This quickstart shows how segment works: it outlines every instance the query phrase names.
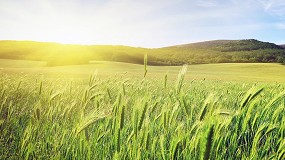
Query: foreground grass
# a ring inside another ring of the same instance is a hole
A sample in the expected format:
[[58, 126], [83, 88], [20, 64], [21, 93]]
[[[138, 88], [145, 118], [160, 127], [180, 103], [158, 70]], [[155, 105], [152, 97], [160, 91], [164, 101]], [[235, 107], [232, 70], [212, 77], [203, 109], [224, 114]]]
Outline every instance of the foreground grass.
[[101, 78], [95, 74], [86, 79], [69, 80], [63, 79], [51, 80], [44, 76], [27, 76], [19, 74], [12, 74], [0, 73], [0, 159], [139, 159], [284, 159], [285, 149], [285, 118], [284, 113], [285, 99], [284, 85], [276, 83], [248, 83], [213, 80], [185, 80], [186, 68], [182, 68], [176, 80], [170, 80], [166, 75], [163, 80], [159, 79], [137, 78], [128, 79], [125, 75]]

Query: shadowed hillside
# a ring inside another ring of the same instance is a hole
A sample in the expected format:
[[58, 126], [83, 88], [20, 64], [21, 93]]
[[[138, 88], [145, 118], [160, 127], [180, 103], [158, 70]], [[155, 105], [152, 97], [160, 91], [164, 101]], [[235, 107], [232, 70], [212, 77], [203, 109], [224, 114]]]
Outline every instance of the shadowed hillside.
[[272, 43], [259, 41], [252, 39], [246, 40], [221, 40], [209, 41], [159, 48], [150, 49], [144, 48], [138, 48], [126, 46], [98, 45], [74, 45], [43, 42], [23, 41], [0, 41], [0, 58], [5, 59], [46, 61], [49, 66], [77, 64], [86, 64], [93, 60], [114, 61], [139, 64], [143, 64], [143, 58], [146, 53], [148, 56], [148, 64], [153, 65], [172, 65], [193, 64], [216, 63], [246, 63], [255, 62], [253, 63], [261, 62], [265, 63], [270, 62], [285, 63], [285, 49], [281, 46]]
[[180, 45], [176, 46], [172, 46], [172, 47], [185, 48], [190, 48], [188, 49], [194, 48], [207, 49], [220, 51], [224, 52], [243, 51], [249, 51], [261, 49], [283, 49], [283, 47], [281, 46], [275, 45], [277, 44], [267, 42], [263, 42], [253, 39], [250, 39], [246, 40], [218, 40], [201, 42], [189, 44]]
[[215, 40], [211, 41], [207, 41], [194, 43], [186, 44], [179, 45], [173, 46], [169, 46], [172, 47], [187, 48], [198, 48], [203, 49], [210, 48], [222, 45], [233, 42], [237, 41], [235, 40]]
[[[186, 63], [190, 64], [213, 63], [253, 63], [260, 62], [264, 63], [271, 62], [269, 63], [275, 62], [280, 63], [284, 62], [285, 58], [285, 49], [275, 44], [267, 42], [262, 42], [257, 40], [251, 39], [246, 40], [222, 40], [208, 41], [196, 43], [180, 45], [162, 48], [158, 50], [163, 50], [164, 53], [156, 56], [164, 59], [164, 61], [168, 61], [168, 63], [177, 63], [181, 64]], [[175, 55], [172, 54], [175, 53]]]

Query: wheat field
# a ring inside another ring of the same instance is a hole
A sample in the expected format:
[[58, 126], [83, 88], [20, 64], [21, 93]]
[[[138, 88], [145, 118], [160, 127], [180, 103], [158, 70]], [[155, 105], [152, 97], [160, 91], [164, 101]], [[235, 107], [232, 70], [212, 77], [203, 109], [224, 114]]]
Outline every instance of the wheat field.
[[172, 71], [157, 77], [152, 75], [152, 68], [147, 66], [137, 66], [143, 69], [138, 71], [139, 76], [129, 77], [124, 73], [107, 76], [100, 76], [100, 70], [87, 77], [81, 78], [63, 78], [62, 76], [50, 78], [49, 74], [30, 74], [19, 72], [8, 72], [0, 71], [0, 159], [165, 159], [285, 159], [285, 118], [284, 114], [285, 100], [284, 84], [277, 82], [234, 81], [203, 78], [191, 79], [187, 77], [192, 66], [179, 67], [180, 71], [175, 72], [175, 79], [171, 75]]

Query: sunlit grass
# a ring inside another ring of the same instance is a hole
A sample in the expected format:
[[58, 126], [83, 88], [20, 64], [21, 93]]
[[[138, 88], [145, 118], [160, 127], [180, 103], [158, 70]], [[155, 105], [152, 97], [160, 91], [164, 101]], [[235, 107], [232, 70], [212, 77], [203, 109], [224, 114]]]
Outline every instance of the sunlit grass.
[[[276, 80], [270, 76], [257, 82], [252, 78], [241, 81], [242, 65], [236, 64], [199, 65], [179, 67], [154, 67], [121, 63], [99, 62], [95, 64], [82, 66], [45, 67], [37, 68], [3, 68], [0, 72], [0, 160], [9, 158], [16, 159], [209, 159], [284, 159], [284, 144], [284, 93], [285, 87], [283, 83], [270, 83]], [[269, 74], [271, 69], [278, 69], [282, 72], [281, 66], [270, 63], [267, 67]], [[258, 64], [243, 64], [249, 66], [256, 66], [249, 70], [253, 74], [259, 70]], [[228, 77], [224, 75], [219, 77], [219, 73], [227, 73]], [[147, 67], [147, 74], [145, 74], [145, 67]], [[241, 69], [239, 74], [237, 66]], [[232, 73], [237, 72], [236, 76]], [[264, 67], [262, 63], [260, 67]]]
[[[0, 68], [3, 68], [0, 72], [9, 73], [7, 74], [14, 73], [35, 74], [51, 75], [54, 77], [60, 75], [64, 77], [69, 76], [69, 77], [82, 78], [87, 77], [95, 71], [97, 70], [99, 72], [98, 76], [108, 77], [124, 73], [124, 77], [125, 76], [129, 78], [135, 77], [139, 78], [143, 78], [142, 72], [146, 72], [142, 65], [118, 62], [102, 61], [90, 61], [89, 64], [83, 65], [73, 65], [49, 67], [45, 65], [45, 62], [34, 61], [14, 60], [0, 59]], [[185, 79], [192, 80], [201, 80], [205, 79], [210, 80], [219, 80], [251, 82], [285, 82], [285, 66], [275, 63], [225, 63], [223, 64], [211, 64], [189, 65]], [[149, 78], [153, 78], [164, 79], [166, 73], [169, 79], [176, 79], [178, 71], [182, 68], [179, 66], [147, 66], [147, 73]]]

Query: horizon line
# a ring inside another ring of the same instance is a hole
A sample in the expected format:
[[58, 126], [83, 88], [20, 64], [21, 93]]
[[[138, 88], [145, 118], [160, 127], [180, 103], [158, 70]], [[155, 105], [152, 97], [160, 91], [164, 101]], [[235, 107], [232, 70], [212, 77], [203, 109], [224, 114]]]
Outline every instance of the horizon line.
[[232, 41], [249, 40], [256, 40], [262, 42], [268, 43], [272, 43], [276, 45], [285, 45], [285, 43], [281, 44], [278, 44], [274, 42], [267, 41], [263, 41], [258, 39], [252, 38], [248, 38], [246, 39], [212, 39], [208, 40], [194, 41], [187, 43], [174, 44], [165, 46], [155, 47], [148, 47], [138, 46], [123, 44], [112, 44], [88, 43], [68, 43], [56, 41], [46, 41], [38, 40], [20, 39], [14, 39], [16, 40], [10, 39], [0, 39], [0, 43], [2, 41], [9, 41], [24, 42], [28, 42], [45, 43], [51, 43], [63, 45], [72, 45], [89, 46], [121, 46], [139, 48], [153, 49], [164, 48], [169, 47], [186, 45], [191, 44], [207, 42], [216, 41]]

